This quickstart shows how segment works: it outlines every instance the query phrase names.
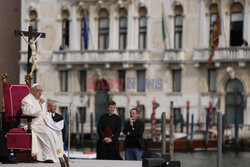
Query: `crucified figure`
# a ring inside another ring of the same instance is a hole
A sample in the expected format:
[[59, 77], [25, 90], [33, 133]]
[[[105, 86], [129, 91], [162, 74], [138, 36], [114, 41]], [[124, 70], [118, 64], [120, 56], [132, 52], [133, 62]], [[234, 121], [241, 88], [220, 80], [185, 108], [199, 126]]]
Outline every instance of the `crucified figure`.
[[31, 76], [32, 76], [34, 69], [35, 71], [36, 65], [36, 58], [37, 60], [36, 55], [36, 46], [35, 44], [39, 38], [40, 38], [42, 34], [39, 35], [35, 40], [31, 39], [28, 41], [25, 37], [23, 33], [21, 31], [21, 34], [26, 43], [30, 46], [31, 50], [31, 56], [29, 60], [30, 63], [32, 63], [32, 68], [30, 73], [28, 74]]

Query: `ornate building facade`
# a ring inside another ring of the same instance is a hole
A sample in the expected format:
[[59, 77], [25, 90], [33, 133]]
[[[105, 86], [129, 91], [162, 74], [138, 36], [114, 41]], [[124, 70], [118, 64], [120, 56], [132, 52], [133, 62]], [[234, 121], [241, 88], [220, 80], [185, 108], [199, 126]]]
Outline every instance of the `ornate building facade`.
[[[137, 105], [138, 100], [146, 107], [141, 116], [150, 119], [152, 111], [152, 102], [154, 99], [161, 105], [157, 108], [156, 117], [160, 118], [162, 112], [167, 112], [167, 117], [169, 117], [170, 100], [174, 102], [174, 107], [177, 117], [182, 113], [185, 120], [186, 114], [186, 102], [190, 100], [190, 113], [194, 115], [194, 123], [205, 123], [210, 101], [212, 99], [214, 110], [224, 113], [228, 124], [234, 124], [235, 117], [238, 116], [240, 124], [250, 124], [250, 97], [249, 93], [250, 79], [249, 73], [250, 49], [246, 46], [242, 46], [243, 40], [250, 41], [250, 2], [245, 0], [216, 0], [59, 0], [22, 0], [22, 30], [26, 30], [30, 24], [38, 31], [46, 33], [46, 39], [39, 39], [37, 46], [37, 53], [38, 64], [34, 80], [42, 85], [46, 97], [63, 102], [58, 104], [60, 111], [66, 113], [69, 109], [69, 103], [71, 103], [72, 119], [75, 120], [75, 114], [85, 115], [83, 119], [89, 122], [91, 112], [96, 119], [105, 111], [105, 104], [109, 98], [117, 102], [118, 113], [129, 117], [129, 110]], [[218, 5], [220, 10], [222, 31], [219, 40], [219, 45], [214, 54], [213, 62], [210, 66], [206, 66], [211, 50], [210, 44]], [[20, 71], [20, 81], [23, 81], [26, 69], [27, 49], [27, 44], [22, 40], [21, 48]], [[162, 38], [162, 18], [163, 14], [165, 18], [166, 38], [165, 44]]]

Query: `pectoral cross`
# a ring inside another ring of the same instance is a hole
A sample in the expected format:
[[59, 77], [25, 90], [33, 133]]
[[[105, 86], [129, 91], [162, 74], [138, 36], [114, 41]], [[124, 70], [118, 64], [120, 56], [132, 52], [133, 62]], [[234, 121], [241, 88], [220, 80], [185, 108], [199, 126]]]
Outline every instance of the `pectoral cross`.
[[[15, 36], [22, 36], [26, 42], [27, 44], [28, 42], [28, 50], [27, 67], [27, 74], [28, 76], [31, 72], [30, 80], [32, 77], [32, 73], [35, 67], [34, 67], [32, 71], [31, 66], [32, 68], [30, 60], [32, 56], [32, 61], [34, 66], [35, 62], [36, 64], [35, 59], [36, 49], [35, 44], [39, 38], [45, 38], [46, 34], [45, 33], [37, 32], [33, 31], [33, 27], [31, 26], [29, 26], [29, 31], [23, 31], [15, 30]], [[25, 37], [28, 37], [28, 40], [25, 39]], [[35, 38], [35, 40], [32, 39]]]

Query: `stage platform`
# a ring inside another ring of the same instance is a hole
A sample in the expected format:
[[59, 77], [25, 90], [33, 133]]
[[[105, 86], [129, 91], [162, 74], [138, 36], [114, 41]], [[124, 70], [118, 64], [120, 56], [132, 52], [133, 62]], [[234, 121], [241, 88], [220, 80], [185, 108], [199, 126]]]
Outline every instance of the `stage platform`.
[[[76, 160], [70, 160], [70, 167], [84, 167], [82, 166], [89, 167], [126, 167], [142, 167], [142, 161], [134, 161], [116, 160], [78, 160], [74, 159]], [[49, 164], [43, 163], [27, 163], [9, 164], [1, 164], [0, 162], [0, 166], [7, 166], [30, 167], [60, 167], [60, 164], [58, 163]]]

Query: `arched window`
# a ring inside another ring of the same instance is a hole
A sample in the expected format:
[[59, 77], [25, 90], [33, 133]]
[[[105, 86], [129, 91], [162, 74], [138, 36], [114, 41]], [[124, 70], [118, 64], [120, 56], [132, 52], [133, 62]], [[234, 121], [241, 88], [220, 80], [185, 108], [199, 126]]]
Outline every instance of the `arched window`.
[[124, 50], [122, 49], [126, 49], [127, 45], [127, 10], [125, 8], [121, 8], [119, 12], [119, 18], [120, 16], [119, 21], [119, 49]]
[[[81, 29], [81, 50], [86, 50], [88, 49], [88, 45], [89, 33], [88, 35], [89, 29], [89, 12], [85, 9], [81, 9], [79, 13], [81, 20], [81, 25], [80, 23]], [[88, 27], [85, 27], [86, 26]]]
[[243, 124], [243, 115], [244, 103], [243, 96], [242, 94], [244, 89], [242, 84], [240, 80], [236, 79], [232, 79], [234, 80], [229, 80], [226, 86], [226, 123], [229, 124], [234, 124], [236, 120], [237, 120], [239, 124]]
[[69, 47], [69, 43], [70, 35], [69, 37], [70, 28], [69, 15], [69, 11], [67, 10], [63, 10], [62, 13], [62, 44], [64, 49], [68, 47]]
[[231, 13], [230, 26], [230, 46], [241, 46], [243, 42], [243, 27], [244, 15], [243, 13], [244, 9], [242, 5], [239, 3], [237, 2], [232, 4], [230, 9]]
[[177, 49], [181, 49], [182, 47], [182, 43], [183, 27], [183, 9], [181, 5], [177, 5], [176, 7], [175, 5], [174, 12], [175, 16], [174, 29], [174, 41], [175, 39], [174, 43], [175, 45], [173, 46]]
[[147, 45], [147, 16], [146, 18], [147, 14], [147, 9], [145, 7], [141, 7], [139, 10], [139, 49], [146, 49]]
[[210, 26], [209, 41], [209, 45], [211, 48], [211, 42], [213, 34], [214, 28], [216, 23], [217, 11], [218, 6], [217, 4], [213, 4], [211, 5], [209, 11], [210, 9]]
[[33, 31], [37, 31], [38, 29], [38, 19], [37, 21], [38, 16], [37, 12], [35, 10], [31, 10], [29, 13], [30, 20], [30, 24], [33, 28]]
[[108, 49], [109, 45], [109, 14], [107, 10], [105, 9], [100, 9], [99, 14], [98, 12], [99, 20], [99, 29], [98, 33], [99, 31], [98, 38], [98, 49], [102, 50], [104, 49]]

